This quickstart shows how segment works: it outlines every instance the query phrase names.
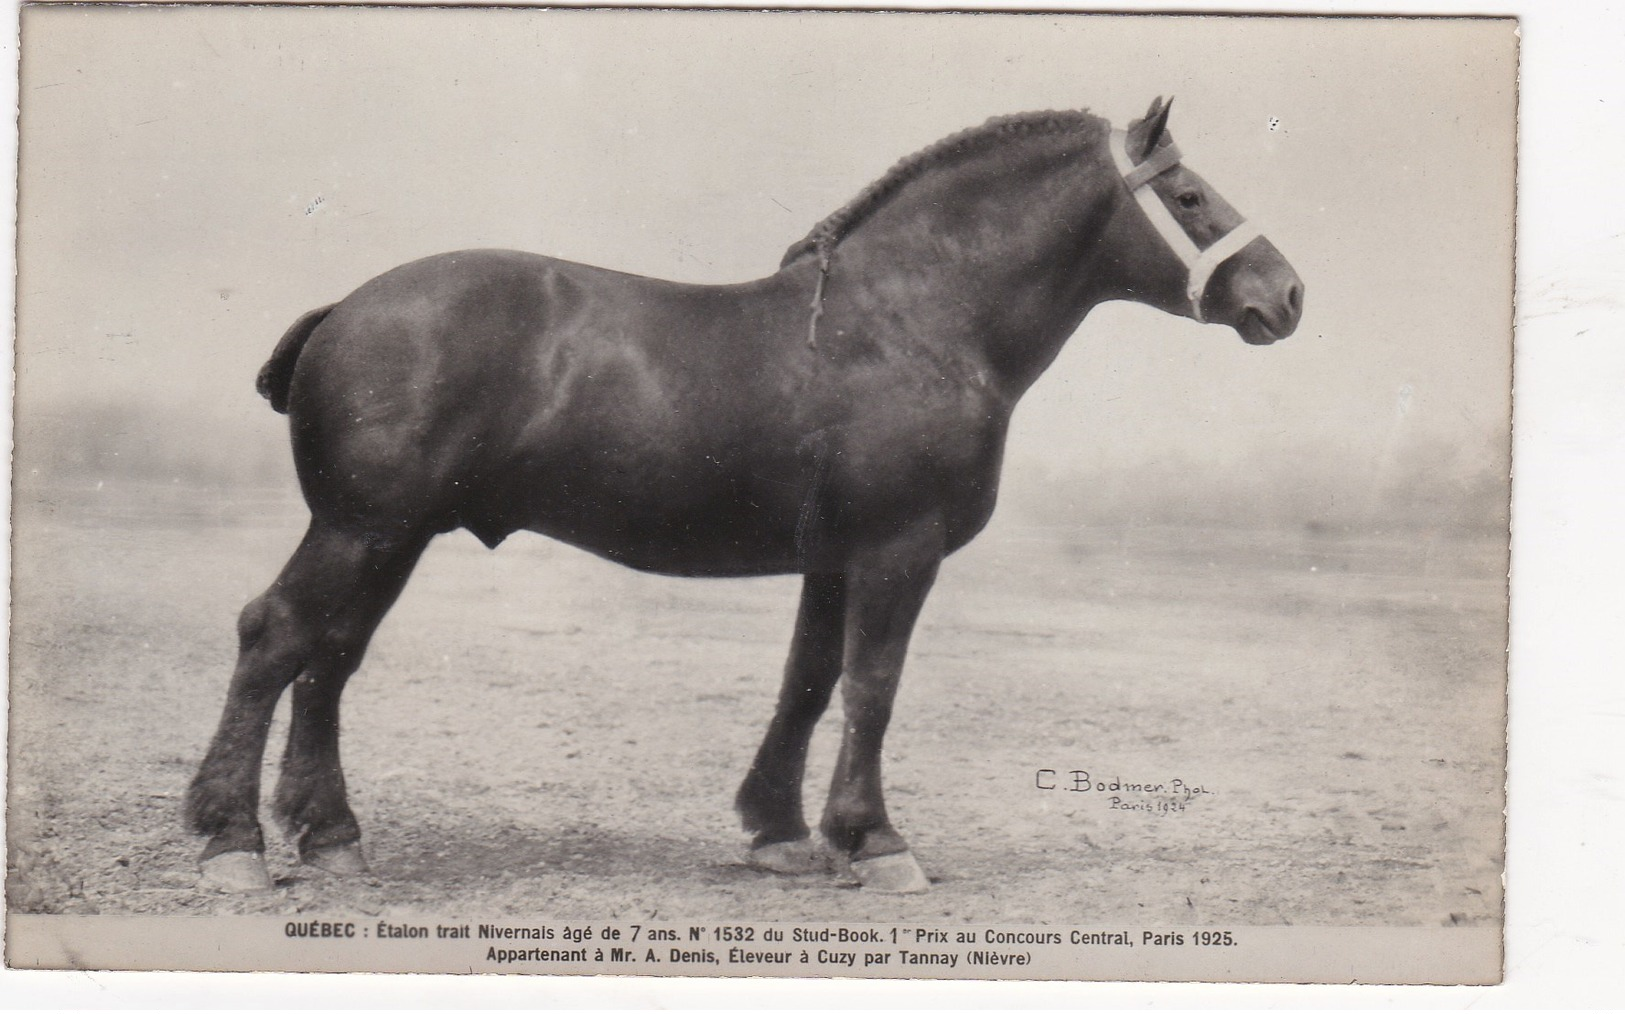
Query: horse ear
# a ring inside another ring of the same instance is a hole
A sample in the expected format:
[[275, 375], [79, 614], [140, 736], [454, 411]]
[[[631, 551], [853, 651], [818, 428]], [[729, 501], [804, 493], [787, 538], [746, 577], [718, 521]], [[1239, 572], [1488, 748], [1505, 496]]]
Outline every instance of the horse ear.
[[1141, 161], [1155, 149], [1163, 138], [1172, 102], [1171, 98], [1165, 101], [1160, 95], [1151, 104], [1143, 118], [1131, 125], [1129, 132], [1129, 153], [1136, 162]]

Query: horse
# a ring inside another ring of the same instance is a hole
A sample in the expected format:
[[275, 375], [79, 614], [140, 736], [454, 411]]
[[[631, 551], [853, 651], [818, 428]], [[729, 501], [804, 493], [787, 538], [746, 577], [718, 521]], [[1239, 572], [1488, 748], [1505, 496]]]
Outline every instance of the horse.
[[[340, 875], [367, 871], [339, 759], [339, 699], [379, 624], [434, 536], [464, 527], [492, 549], [514, 531], [538, 532], [640, 571], [683, 576], [802, 575], [799, 606], [776, 709], [735, 799], [755, 867], [786, 874], [843, 869], [868, 891], [921, 892], [930, 882], [889, 817], [882, 789], [881, 750], [912, 630], [944, 558], [978, 535], [993, 513], [1011, 412], [1095, 305], [1118, 299], [1233, 328], [1246, 343], [1265, 346], [1291, 334], [1302, 316], [1303, 283], [1279, 251], [1184, 163], [1166, 127], [1171, 104], [1159, 98], [1124, 130], [1085, 110], [1008, 115], [950, 136], [903, 160], [792, 246], [773, 275], [733, 285], [685, 285], [512, 250], [470, 250], [432, 256], [391, 270], [292, 325], [257, 378], [259, 392], [288, 418], [298, 477], [311, 517], [302, 541], [272, 585], [240, 613], [238, 657], [216, 732], [186, 796], [189, 829], [206, 838], [200, 883], [233, 892], [270, 889], [259, 812], [259, 773], [274, 708], [291, 685], [291, 725], [272, 808], [306, 864]], [[810, 737], [839, 683], [846, 720], [816, 844], [802, 812], [802, 786]]]

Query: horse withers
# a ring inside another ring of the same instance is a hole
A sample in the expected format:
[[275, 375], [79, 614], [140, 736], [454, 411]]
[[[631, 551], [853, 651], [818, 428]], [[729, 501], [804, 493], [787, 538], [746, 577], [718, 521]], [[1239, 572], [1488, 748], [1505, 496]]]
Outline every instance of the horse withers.
[[[882, 744], [913, 626], [943, 559], [979, 533], [994, 511], [1005, 434], [1015, 405], [1094, 306], [1122, 298], [1234, 329], [1250, 344], [1268, 344], [1293, 332], [1302, 312], [1302, 284], [1280, 253], [1184, 164], [1166, 129], [1169, 105], [1159, 100], [1124, 132], [1083, 111], [999, 117], [908, 157], [790, 248], [776, 274], [740, 285], [684, 285], [513, 251], [458, 251], [408, 263], [298, 320], [259, 375], [260, 391], [290, 419], [294, 456], [311, 519], [303, 540], [271, 587], [242, 611], [238, 660], [218, 729], [187, 797], [189, 826], [206, 837], [204, 882], [233, 891], [269, 888], [259, 816], [259, 769], [275, 704], [291, 684], [293, 717], [273, 806], [306, 863], [340, 874], [366, 869], [339, 761], [339, 700], [375, 629], [435, 535], [465, 527], [492, 548], [515, 530], [539, 532], [640, 570], [681, 576], [805, 575], [778, 707], [735, 800], [758, 867], [788, 873], [822, 870], [833, 857], [870, 890], [923, 891], [929, 883], [887, 814], [881, 785]], [[802, 784], [809, 738], [839, 683], [846, 719], [817, 846], [802, 813]]]

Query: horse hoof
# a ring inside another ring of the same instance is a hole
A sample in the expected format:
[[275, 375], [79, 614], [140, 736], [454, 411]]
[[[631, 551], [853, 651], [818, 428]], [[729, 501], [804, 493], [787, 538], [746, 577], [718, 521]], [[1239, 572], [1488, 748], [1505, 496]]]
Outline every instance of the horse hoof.
[[871, 858], [850, 861], [850, 871], [865, 890], [883, 893], [913, 894], [928, 892], [931, 884], [909, 851]]
[[808, 838], [791, 841], [772, 843], [751, 849], [748, 860], [753, 867], [779, 874], [802, 874], [828, 872], [830, 865], [828, 855]]
[[301, 859], [303, 863], [332, 874], [343, 876], [353, 876], [366, 874], [369, 870], [358, 841], [344, 844], [312, 849], [302, 854]]
[[201, 861], [202, 875], [199, 883], [201, 887], [229, 893], [244, 894], [265, 892], [273, 889], [273, 884], [266, 869], [262, 854], [248, 851], [233, 851], [219, 854]]

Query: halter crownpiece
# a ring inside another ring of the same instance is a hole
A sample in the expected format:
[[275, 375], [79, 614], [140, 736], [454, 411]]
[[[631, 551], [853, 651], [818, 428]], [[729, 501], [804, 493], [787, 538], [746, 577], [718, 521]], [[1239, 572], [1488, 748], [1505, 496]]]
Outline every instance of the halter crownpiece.
[[1126, 185], [1153, 226], [1168, 246], [1187, 268], [1186, 297], [1194, 317], [1198, 322], [1205, 322], [1201, 305], [1208, 284], [1216, 269], [1262, 233], [1255, 225], [1244, 221], [1205, 249], [1199, 249], [1149, 185], [1153, 178], [1178, 165], [1182, 156], [1177, 146], [1171, 143], [1156, 149], [1137, 166], [1127, 153], [1127, 131], [1113, 129], [1110, 136], [1110, 147], [1114, 162]]

